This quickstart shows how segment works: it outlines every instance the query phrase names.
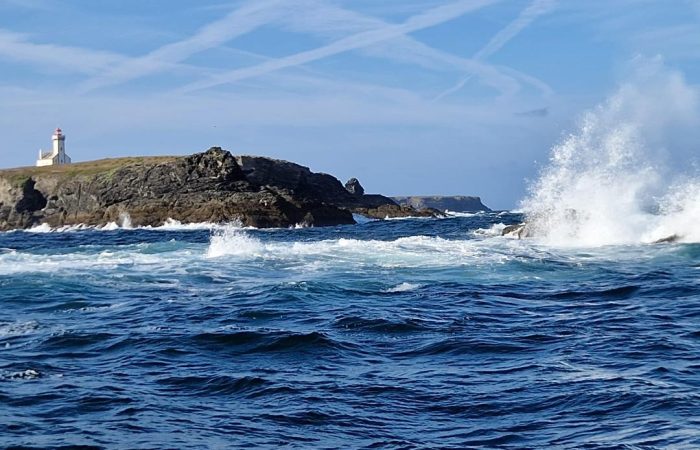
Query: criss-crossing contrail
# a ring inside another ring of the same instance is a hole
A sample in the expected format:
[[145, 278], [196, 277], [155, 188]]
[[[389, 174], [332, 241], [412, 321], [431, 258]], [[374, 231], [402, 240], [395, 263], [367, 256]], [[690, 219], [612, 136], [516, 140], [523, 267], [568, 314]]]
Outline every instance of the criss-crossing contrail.
[[494, 3], [499, 0], [463, 0], [437, 7], [411, 17], [403, 23], [386, 26], [378, 29], [361, 32], [311, 50], [301, 52], [285, 57], [272, 60], [250, 67], [235, 70], [220, 74], [198, 82], [192, 83], [179, 90], [181, 92], [190, 92], [233, 82], [287, 68], [296, 66], [364, 47], [406, 35], [413, 32], [434, 26]]
[[[534, 0], [517, 18], [502, 29], [483, 47], [472, 57], [476, 60], [482, 60], [495, 53], [526, 28], [540, 16], [547, 13], [553, 9], [557, 0]], [[472, 78], [471, 73], [461, 79], [456, 85], [438, 95], [434, 100], [438, 100], [459, 90]]]
[[[552, 89], [543, 81], [508, 67], [496, 67], [483, 61], [461, 57], [427, 45], [408, 34], [390, 40], [360, 49], [365, 55], [393, 60], [405, 63], [418, 65], [433, 70], [455, 70], [472, 74], [480, 79], [482, 83], [497, 90], [503, 95], [511, 95], [521, 88], [517, 80], [532, 85], [546, 96], [551, 95]], [[296, 15], [285, 18], [282, 24], [293, 32], [311, 33], [325, 38], [386, 27], [388, 23], [374, 16], [369, 16], [328, 3], [314, 0], [306, 0], [313, 9], [310, 14]]]
[[290, 2], [282, 0], [258, 0], [245, 4], [222, 18], [203, 27], [194, 35], [187, 39], [163, 46], [144, 56], [130, 59], [108, 70], [104, 73], [87, 81], [81, 86], [81, 90], [85, 92], [99, 88], [122, 83], [163, 70], [176, 63], [182, 62], [194, 54], [213, 48], [249, 32], [286, 14], [292, 6]]
[[39, 44], [28, 41], [26, 35], [0, 29], [0, 58], [10, 59], [21, 62], [67, 72], [91, 75], [97, 74], [113, 65], [123, 63], [127, 58], [111, 52], [90, 50], [77, 47], [64, 46], [52, 44]]

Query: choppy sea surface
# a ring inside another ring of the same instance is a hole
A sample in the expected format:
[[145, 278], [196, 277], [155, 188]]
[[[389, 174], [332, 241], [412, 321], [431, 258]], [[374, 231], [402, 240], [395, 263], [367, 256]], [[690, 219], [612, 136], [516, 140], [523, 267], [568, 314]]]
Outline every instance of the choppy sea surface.
[[497, 236], [500, 226], [522, 220], [516, 213], [490, 213], [438, 219], [375, 221], [344, 227], [270, 230], [173, 225], [159, 229], [72, 230], [0, 233], [0, 446], [26, 448], [386, 448], [623, 449], [700, 448], [700, 244], [645, 244], [586, 247], [550, 246], [536, 240], [516, 240]]

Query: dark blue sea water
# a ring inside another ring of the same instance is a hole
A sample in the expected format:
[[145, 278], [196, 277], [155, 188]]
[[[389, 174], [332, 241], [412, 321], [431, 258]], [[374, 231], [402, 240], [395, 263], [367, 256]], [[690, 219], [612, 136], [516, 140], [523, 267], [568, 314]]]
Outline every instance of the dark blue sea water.
[[89, 448], [404, 448], [605, 449], [700, 448], [700, 244], [606, 246], [597, 248], [552, 247], [536, 241], [501, 238], [488, 231], [494, 224], [520, 221], [512, 214], [486, 214], [445, 219], [380, 221], [334, 228], [269, 230], [170, 228], [154, 230], [91, 230], [44, 233], [0, 233], [0, 446], [35, 448], [82, 446]]

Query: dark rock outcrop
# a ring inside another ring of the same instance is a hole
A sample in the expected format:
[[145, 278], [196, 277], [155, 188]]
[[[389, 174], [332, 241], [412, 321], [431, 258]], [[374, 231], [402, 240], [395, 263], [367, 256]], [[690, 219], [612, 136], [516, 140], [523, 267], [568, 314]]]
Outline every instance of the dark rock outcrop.
[[659, 239], [656, 240], [651, 243], [655, 244], [670, 243], [674, 243], [678, 242], [681, 238], [682, 237], [676, 234], [672, 234], [672, 235]]
[[350, 178], [345, 184], [345, 189], [352, 194], [356, 196], [362, 196], [366, 193], [364, 189], [357, 178]]
[[21, 214], [26, 213], [33, 213], [41, 210], [47, 206], [47, 199], [37, 190], [35, 188], [36, 183], [31, 179], [27, 179], [21, 187], [22, 194], [15, 206], [15, 211]]
[[528, 237], [531, 237], [531, 232], [529, 228], [526, 223], [522, 223], [518, 224], [514, 224], [505, 226], [500, 234], [503, 236], [518, 237], [516, 238], [520, 239]]
[[234, 156], [217, 146], [205, 152], [187, 157], [139, 158], [100, 161], [70, 165], [0, 171], [0, 230], [25, 228], [44, 223], [54, 227], [79, 224], [102, 225], [116, 221], [128, 214], [134, 226], [160, 225], [170, 218], [185, 223], [208, 222], [219, 223], [240, 220], [245, 226], [266, 227], [285, 227], [297, 224], [324, 226], [354, 223], [352, 212], [360, 212], [377, 218], [426, 214], [400, 207], [391, 199], [381, 196], [353, 195], [335, 178], [326, 174], [311, 172], [308, 168], [289, 162], [254, 156]]
[[392, 197], [398, 204], [418, 209], [432, 208], [440, 211], [467, 212], [492, 211], [491, 209], [484, 205], [481, 201], [480, 197], [470, 196], [409, 196], [407, 197]]
[[309, 168], [293, 163], [264, 157], [243, 155], [234, 157], [249, 181], [258, 185], [269, 186], [273, 188], [286, 190], [301, 198], [316, 198], [327, 204], [333, 205], [352, 212], [379, 219], [390, 217], [431, 217], [435, 215], [433, 211], [422, 209], [408, 208], [400, 206], [391, 198], [374, 194], [364, 194], [364, 189], [353, 194], [334, 177], [328, 174], [312, 172]]

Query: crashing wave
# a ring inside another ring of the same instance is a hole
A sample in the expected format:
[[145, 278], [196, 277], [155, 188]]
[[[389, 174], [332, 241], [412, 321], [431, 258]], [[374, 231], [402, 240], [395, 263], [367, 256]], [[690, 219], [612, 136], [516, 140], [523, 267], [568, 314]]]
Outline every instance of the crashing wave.
[[663, 242], [700, 242], [700, 180], [687, 176], [684, 181], [674, 181], [663, 168], [662, 148], [671, 134], [697, 124], [698, 110], [698, 92], [686, 83], [681, 75], [653, 64], [631, 83], [626, 84], [606, 102], [583, 117], [579, 130], [553, 148], [549, 164], [531, 187], [529, 196], [522, 202], [525, 224], [504, 229], [504, 234], [514, 237], [533, 237], [547, 244], [569, 246], [593, 246]]

